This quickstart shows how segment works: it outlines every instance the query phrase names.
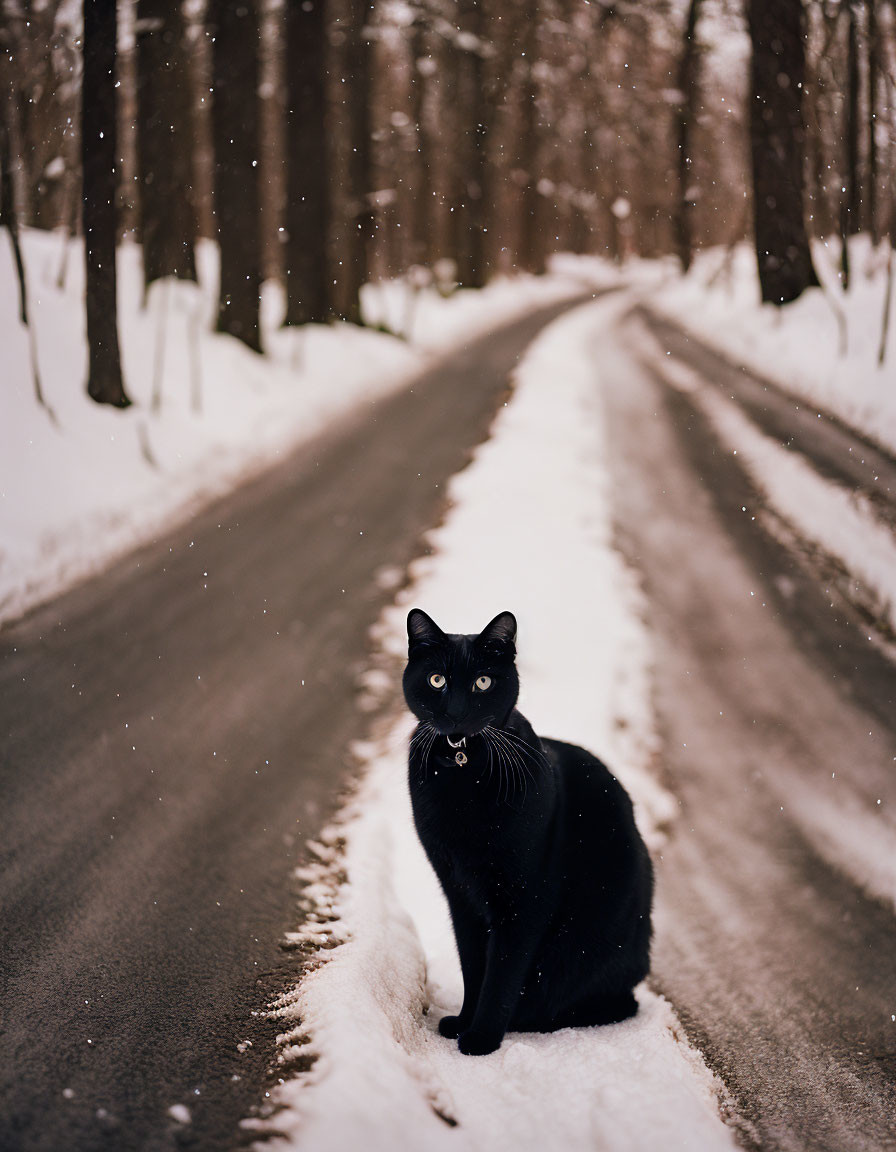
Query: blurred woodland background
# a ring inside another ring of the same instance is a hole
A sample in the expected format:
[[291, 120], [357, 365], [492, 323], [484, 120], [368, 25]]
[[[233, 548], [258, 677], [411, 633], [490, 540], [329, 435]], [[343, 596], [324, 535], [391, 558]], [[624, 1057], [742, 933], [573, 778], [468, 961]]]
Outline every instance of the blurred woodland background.
[[686, 272], [696, 247], [755, 240], [763, 298], [784, 305], [816, 282], [809, 239], [832, 236], [840, 245], [844, 287], [850, 279], [848, 236], [867, 230], [876, 244], [894, 242], [896, 0], [374, 0], [50, 0], [0, 0], [0, 218], [14, 240], [18, 224], [86, 236], [89, 390], [94, 399], [124, 406], [115, 330], [115, 245], [128, 237], [142, 245], [145, 286], [165, 277], [195, 278], [197, 239], [215, 239], [222, 259], [217, 327], [261, 351], [257, 302], [262, 278], [279, 277], [286, 289], [285, 325], [360, 318], [359, 287], [371, 278], [406, 275], [446, 285], [481, 286], [495, 273], [540, 272], [552, 251], [600, 254], [615, 260], [675, 255]]

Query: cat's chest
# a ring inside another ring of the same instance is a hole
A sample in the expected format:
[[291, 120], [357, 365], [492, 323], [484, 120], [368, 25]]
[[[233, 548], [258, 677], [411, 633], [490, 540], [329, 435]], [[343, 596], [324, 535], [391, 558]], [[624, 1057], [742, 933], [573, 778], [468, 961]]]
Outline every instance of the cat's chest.
[[412, 766], [411, 793], [415, 804], [439, 810], [446, 816], [455, 812], [464, 819], [477, 823], [493, 818], [496, 810], [507, 797], [501, 794], [498, 787], [501, 781], [494, 767], [487, 758], [463, 747], [457, 749], [447, 748], [443, 751], [431, 754], [424, 765]]
[[423, 822], [434, 834], [449, 839], [464, 842], [469, 839], [478, 840], [488, 835], [499, 815], [497, 798], [490, 787], [487, 775], [468, 770], [470, 766], [459, 766], [445, 758], [445, 762], [434, 762], [429, 765], [425, 778], [418, 780], [411, 788], [413, 807], [418, 823]]
[[421, 841], [432, 859], [439, 858], [449, 863], [452, 869], [492, 874], [519, 871], [521, 858], [527, 858], [543, 839], [550, 820], [550, 799], [531, 784], [527, 792], [497, 776], [493, 766], [472, 760], [461, 766], [441, 756], [430, 761], [426, 774], [412, 779], [411, 794], [415, 822]]

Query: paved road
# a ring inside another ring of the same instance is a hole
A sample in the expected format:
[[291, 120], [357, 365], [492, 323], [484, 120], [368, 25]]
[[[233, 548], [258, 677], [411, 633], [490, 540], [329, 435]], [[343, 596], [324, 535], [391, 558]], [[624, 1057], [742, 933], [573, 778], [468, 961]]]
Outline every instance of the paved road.
[[[320, 830], [349, 771], [348, 748], [365, 724], [356, 706], [355, 678], [365, 659], [368, 629], [391, 594], [375, 577], [384, 566], [401, 571], [420, 548], [420, 534], [439, 519], [445, 483], [484, 436], [513, 366], [527, 343], [568, 305], [547, 307], [461, 348], [402, 393], [377, 403], [181, 529], [0, 633], [0, 792], [4, 802], [0, 850], [0, 1146], [4, 1152], [78, 1152], [195, 1146], [205, 1152], [235, 1147], [238, 1122], [264, 1094], [275, 1029], [255, 1013], [282, 981], [295, 978], [295, 962], [277, 946], [296, 918], [291, 874], [306, 838]], [[166, 1114], [172, 1104], [189, 1107], [193, 1123], [185, 1127]]]
[[[594, 350], [608, 389], [620, 541], [643, 577], [655, 647], [655, 687], [665, 771], [682, 808], [659, 861], [655, 982], [675, 1003], [693, 1039], [725, 1081], [740, 1111], [744, 1141], [765, 1151], [844, 1152], [896, 1148], [896, 918], [891, 908], [873, 900], [831, 863], [832, 852], [809, 831], [816, 811], [857, 810], [873, 822], [877, 797], [890, 815], [896, 805], [896, 672], [848, 605], [829, 595], [820, 576], [763, 531], [760, 499], [730, 451], [721, 448], [692, 397], [668, 388], [631, 353], [639, 338], [637, 331]], [[865, 447], [836, 428], [821, 446], [796, 419], [789, 425], [780, 402], [744, 384], [739, 396], [767, 431], [776, 421], [782, 441], [799, 441], [820, 468], [842, 474]], [[720, 383], [709, 354], [676, 340], [676, 351]]]

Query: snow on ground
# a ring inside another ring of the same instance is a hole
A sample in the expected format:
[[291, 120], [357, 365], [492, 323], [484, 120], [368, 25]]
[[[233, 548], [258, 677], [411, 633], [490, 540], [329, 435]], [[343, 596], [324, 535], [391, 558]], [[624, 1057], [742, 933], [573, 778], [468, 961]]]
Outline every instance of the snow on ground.
[[[847, 575], [845, 594], [896, 629], [896, 537], [859, 495], [818, 474], [805, 458], [763, 434], [736, 404], [686, 366], [668, 358], [656, 342], [647, 359], [669, 385], [688, 393], [707, 417], [720, 440], [735, 455], [769, 503], [772, 514], [763, 509], [763, 522], [789, 546], [796, 537], [839, 563]], [[793, 772], [775, 781], [782, 798], [817, 852], [878, 899], [896, 906], [896, 826], [894, 816], [876, 792], [865, 785], [860, 774], [851, 780], [851, 788], [832, 798]]]
[[[406, 784], [406, 741], [413, 721], [402, 716], [358, 752], [364, 767], [359, 793], [319, 848], [319, 860], [304, 873], [311, 909], [293, 941], [298, 947], [322, 946], [319, 966], [278, 1003], [285, 1077], [294, 1058], [312, 1069], [274, 1092], [274, 1117], [248, 1125], [282, 1134], [266, 1147], [340, 1152], [356, 1148], [514, 1152], [550, 1148], [578, 1150], [732, 1149], [736, 1142], [718, 1115], [723, 1090], [686, 1042], [670, 1005], [642, 985], [639, 1015], [613, 1027], [566, 1030], [553, 1035], [511, 1034], [490, 1057], [467, 1058], [437, 1032], [437, 1020], [460, 1005], [462, 986], [446, 906], [413, 830]], [[429, 538], [432, 554], [413, 565], [410, 583], [375, 629], [384, 666], [367, 677], [367, 686], [393, 719], [400, 705], [394, 696], [406, 643], [405, 620], [409, 606], [420, 605], [448, 631], [476, 631], [503, 608], [516, 612], [520, 627], [521, 708], [540, 732], [583, 743], [608, 759], [635, 799], [639, 822], [654, 851], [662, 849], [662, 826], [674, 817], [676, 805], [650, 774], [654, 746], [647, 683], [649, 655], [638, 586], [613, 546], [599, 381], [589, 352], [598, 325], [615, 323], [626, 302], [609, 300], [586, 306], [552, 324], [530, 348], [517, 374], [517, 390], [471, 465], [450, 484], [451, 512]]]
[[[670, 275], [647, 297], [651, 305], [736, 362], [743, 364], [818, 407], [839, 417], [891, 452], [896, 452], [896, 291], [890, 304], [890, 330], [885, 363], [878, 364], [886, 290], [886, 245], [874, 251], [865, 235], [851, 240], [852, 283], [848, 292], [842, 292], [838, 267], [840, 242], [817, 242], [814, 248], [814, 264], [826, 291], [811, 290], [784, 308], [761, 304], [755, 255], [750, 245], [743, 243], [730, 252], [716, 248], [699, 253], [688, 276]], [[842, 346], [844, 324], [846, 348]]]
[[[125, 412], [94, 404], [85, 394], [87, 357], [83, 313], [83, 261], [79, 242], [69, 242], [63, 288], [57, 282], [65, 248], [59, 235], [26, 230], [23, 241], [42, 387], [51, 415], [34, 401], [28, 331], [18, 322], [18, 291], [8, 244], [0, 244], [0, 346], [3, 350], [3, 417], [0, 423], [0, 622], [16, 616], [142, 542], [281, 457], [349, 409], [400, 387], [438, 351], [527, 309], [581, 291], [582, 279], [571, 274], [497, 282], [482, 292], [459, 292], [443, 300], [432, 287], [417, 294], [413, 345], [389, 335], [342, 324], [281, 330], [282, 298], [275, 285], [265, 285], [262, 303], [266, 356], [258, 357], [233, 339], [211, 332], [215, 306], [216, 252], [208, 243], [197, 250], [202, 287], [166, 281], [151, 287], [147, 308], [141, 308], [142, 284], [139, 248], [127, 243], [119, 252], [120, 337], [126, 389], [136, 404]], [[385, 301], [399, 301], [406, 289], [400, 284], [366, 288], [365, 307], [381, 320]], [[152, 406], [159, 382], [160, 408]]]

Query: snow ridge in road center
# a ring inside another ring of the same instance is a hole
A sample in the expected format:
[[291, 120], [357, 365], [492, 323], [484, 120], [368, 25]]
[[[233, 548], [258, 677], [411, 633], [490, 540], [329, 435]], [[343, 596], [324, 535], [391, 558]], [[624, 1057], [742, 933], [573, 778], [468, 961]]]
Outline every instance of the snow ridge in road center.
[[724, 1090], [687, 1044], [670, 1005], [645, 987], [639, 988], [639, 1016], [613, 1027], [567, 1030], [553, 1035], [511, 1034], [492, 1056], [470, 1059], [437, 1033], [437, 1020], [461, 1001], [461, 981], [445, 902], [413, 831], [406, 782], [406, 740], [412, 726], [395, 695], [403, 652], [407, 608], [418, 603], [449, 631], [475, 631], [502, 609], [513, 609], [520, 622], [521, 708], [541, 733], [583, 743], [609, 761], [635, 798], [639, 822], [654, 852], [662, 846], [662, 826], [674, 817], [675, 802], [650, 776], [654, 748], [648, 692], [648, 648], [636, 582], [613, 547], [598, 373], [586, 354], [600, 325], [614, 322], [624, 302], [604, 301], [577, 310], [551, 325], [531, 347], [517, 373], [517, 391], [471, 465], [451, 482], [451, 512], [430, 538], [432, 554], [413, 565], [410, 584], [379, 622], [376, 635], [389, 672], [391, 717], [371, 743], [358, 750], [366, 769], [358, 794], [320, 850], [321, 862], [306, 874], [314, 907], [293, 942], [325, 945], [320, 964], [279, 1004], [285, 1073], [292, 1057], [317, 1058], [311, 1070], [274, 1092], [277, 1115], [259, 1127], [280, 1133], [273, 1147], [329, 1151], [450, 1148], [494, 1152], [561, 1147], [568, 1150], [732, 1149], [736, 1143], [718, 1114]]

